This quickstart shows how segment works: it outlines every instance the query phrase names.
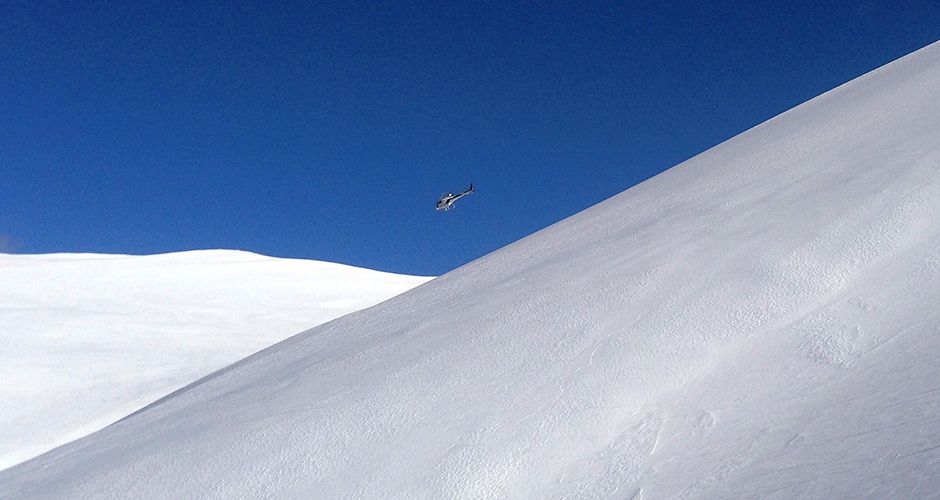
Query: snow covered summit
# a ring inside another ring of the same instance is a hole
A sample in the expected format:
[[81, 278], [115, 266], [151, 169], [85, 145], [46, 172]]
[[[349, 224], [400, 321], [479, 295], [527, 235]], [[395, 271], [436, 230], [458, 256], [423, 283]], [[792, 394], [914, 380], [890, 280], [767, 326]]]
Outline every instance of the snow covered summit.
[[0, 473], [0, 497], [255, 498], [924, 498], [940, 492], [940, 216], [940, 44], [934, 44], [795, 108], [613, 198], [394, 299], [298, 335], [250, 357], [106, 429]]
[[325, 262], [273, 258], [242, 251], [210, 250], [146, 256], [84, 254], [0, 255], [0, 407], [0, 470], [97, 430], [184, 385], [300, 331], [389, 298], [428, 279], [396, 275]]

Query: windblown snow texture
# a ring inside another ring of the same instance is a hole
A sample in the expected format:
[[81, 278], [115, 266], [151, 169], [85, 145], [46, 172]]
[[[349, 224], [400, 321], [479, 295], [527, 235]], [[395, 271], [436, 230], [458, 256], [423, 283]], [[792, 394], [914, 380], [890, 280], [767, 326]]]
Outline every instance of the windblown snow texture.
[[934, 44], [795, 108], [605, 202], [369, 310], [355, 313], [282, 342], [95, 434], [0, 474], [0, 496], [74, 498], [84, 496], [164, 497], [427, 498], [925, 498], [940, 492], [940, 135], [940, 45]]
[[0, 395], [0, 470], [97, 430], [195, 380], [300, 331], [376, 303], [423, 283], [427, 278], [394, 275], [332, 263], [267, 257], [242, 251], [207, 250], [148, 256], [82, 254], [0, 255]]

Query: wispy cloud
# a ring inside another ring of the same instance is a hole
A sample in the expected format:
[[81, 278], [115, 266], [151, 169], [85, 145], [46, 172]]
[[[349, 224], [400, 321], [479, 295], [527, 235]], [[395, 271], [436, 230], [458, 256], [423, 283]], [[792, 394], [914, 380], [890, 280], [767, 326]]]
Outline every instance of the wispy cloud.
[[17, 241], [14, 237], [4, 234], [0, 234], [0, 253], [11, 253], [15, 252], [19, 245]]

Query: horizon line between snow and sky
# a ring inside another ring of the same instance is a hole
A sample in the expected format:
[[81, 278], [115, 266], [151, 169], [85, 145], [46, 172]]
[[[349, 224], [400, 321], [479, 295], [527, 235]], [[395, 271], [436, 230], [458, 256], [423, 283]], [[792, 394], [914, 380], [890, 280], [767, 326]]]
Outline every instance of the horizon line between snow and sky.
[[[884, 1], [829, 3], [798, 2], [782, 6], [773, 2], [648, 5], [598, 3], [531, 7], [493, 3], [410, 3], [406, 5], [336, 2], [267, 4], [130, 6], [116, 1], [81, 5], [7, 4], [0, 6], [0, 234], [0, 251], [148, 254], [211, 248], [241, 249], [273, 256], [323, 260], [413, 275], [438, 275], [587, 208], [790, 108], [940, 38], [940, 13], [931, 2], [908, 2], [901, 8]], [[433, 207], [441, 192], [462, 190], [471, 180], [478, 191], [445, 214]]]

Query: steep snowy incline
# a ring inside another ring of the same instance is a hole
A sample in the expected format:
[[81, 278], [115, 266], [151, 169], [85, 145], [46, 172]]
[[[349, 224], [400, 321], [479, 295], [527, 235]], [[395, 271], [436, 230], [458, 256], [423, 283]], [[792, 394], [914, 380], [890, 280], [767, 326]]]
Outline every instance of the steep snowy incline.
[[97, 430], [188, 383], [300, 331], [375, 304], [428, 280], [323, 262], [272, 258], [246, 252], [213, 250], [146, 256], [97, 255], [93, 254], [0, 255], [0, 413], [0, 470]]
[[0, 474], [0, 496], [76, 498], [86, 496], [144, 498], [794, 498], [924, 498], [940, 490], [940, 217], [940, 47], [937, 43], [816, 98], [603, 203], [389, 301], [298, 335], [248, 358], [112, 426]]

